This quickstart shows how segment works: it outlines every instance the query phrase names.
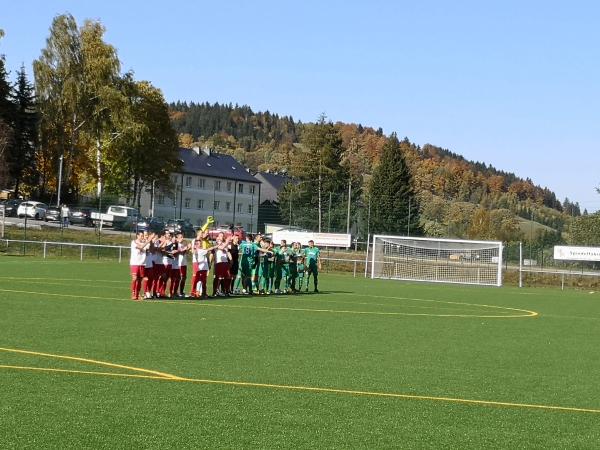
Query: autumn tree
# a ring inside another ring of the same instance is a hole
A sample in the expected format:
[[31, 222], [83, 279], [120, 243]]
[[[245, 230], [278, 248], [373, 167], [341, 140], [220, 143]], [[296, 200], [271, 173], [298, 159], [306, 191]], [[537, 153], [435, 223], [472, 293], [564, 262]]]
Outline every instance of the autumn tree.
[[120, 81], [120, 88], [127, 100], [127, 105], [118, 121], [113, 121], [113, 133], [116, 137], [107, 146], [102, 162], [104, 169], [110, 176], [106, 177], [107, 188], [109, 192], [128, 198], [131, 204], [139, 206], [142, 191], [150, 186], [167, 191], [171, 190], [170, 174], [180, 169], [177, 136], [170, 123], [167, 106], [161, 91], [146, 81], [135, 81], [130, 73]]
[[103, 42], [104, 27], [97, 22], [87, 20], [80, 29], [72, 15], [64, 14], [54, 18], [46, 44], [40, 57], [33, 63], [37, 96], [42, 117], [41, 126], [42, 146], [49, 146], [41, 152], [57, 164], [59, 158], [63, 157], [66, 184], [75, 195], [79, 192], [85, 177], [95, 176], [100, 194], [102, 184], [101, 160], [102, 142], [108, 138], [106, 134], [110, 126], [109, 120], [118, 114], [120, 93], [115, 89], [119, 66], [115, 48]]
[[600, 214], [596, 213], [595, 214], [585, 215], [573, 218], [569, 228], [569, 237], [570, 235], [569, 243], [575, 245], [596, 246], [600, 245]]

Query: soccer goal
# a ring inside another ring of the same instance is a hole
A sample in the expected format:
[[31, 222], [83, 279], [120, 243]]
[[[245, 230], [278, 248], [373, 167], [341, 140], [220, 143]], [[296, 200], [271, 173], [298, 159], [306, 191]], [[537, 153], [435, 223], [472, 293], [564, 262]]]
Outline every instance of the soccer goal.
[[494, 241], [478, 241], [375, 235], [373, 239], [373, 246], [371, 266], [371, 278], [378, 278], [404, 280], [483, 285], [502, 286], [502, 243]]

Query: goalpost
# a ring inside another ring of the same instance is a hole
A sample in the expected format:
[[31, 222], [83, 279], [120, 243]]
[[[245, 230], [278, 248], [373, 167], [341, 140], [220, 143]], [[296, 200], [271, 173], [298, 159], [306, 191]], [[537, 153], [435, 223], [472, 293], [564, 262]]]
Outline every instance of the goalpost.
[[371, 278], [377, 278], [418, 281], [498, 286], [502, 286], [502, 242], [410, 237], [375, 235], [373, 241], [371, 268]]

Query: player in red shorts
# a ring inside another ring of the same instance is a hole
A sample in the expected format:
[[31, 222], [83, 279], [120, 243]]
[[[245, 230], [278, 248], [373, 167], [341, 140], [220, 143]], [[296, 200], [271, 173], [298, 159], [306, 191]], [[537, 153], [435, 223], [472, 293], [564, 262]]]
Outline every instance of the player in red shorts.
[[180, 276], [179, 291], [178, 289], [179, 297], [181, 298], [185, 297], [185, 293], [184, 293], [187, 276], [187, 255], [192, 248], [191, 244], [184, 241], [184, 237], [182, 233], [178, 233], [177, 235], [179, 266]]
[[154, 279], [154, 272], [153, 265], [154, 261], [153, 246], [153, 242], [156, 236], [152, 233], [148, 233], [148, 231], [143, 231], [143, 238], [146, 244], [145, 247], [146, 254], [145, 261], [144, 275], [143, 282], [143, 287], [142, 289], [144, 294], [143, 297], [147, 299], [151, 298], [151, 294], [152, 286]]
[[179, 255], [179, 243], [177, 240], [176, 236], [172, 236], [171, 242], [174, 246], [171, 253], [172, 257], [171, 261], [170, 284], [169, 292], [170, 294], [170, 298], [174, 298], [178, 296], [178, 292], [181, 275], [180, 276]]
[[209, 264], [208, 255], [215, 247], [204, 248], [204, 243], [196, 239], [194, 246], [194, 256], [196, 263], [197, 272], [194, 278], [197, 284], [193, 288], [192, 297], [200, 298], [204, 299], [208, 298], [207, 291], [207, 276], [209, 268]]
[[143, 232], [138, 232], [135, 239], [131, 241], [130, 269], [131, 277], [131, 296], [132, 300], [139, 300], [139, 294], [141, 289], [142, 281], [144, 274], [145, 263], [147, 244], [143, 239]]
[[217, 295], [228, 296], [230, 295], [230, 277], [229, 266], [232, 258], [228, 248], [229, 244], [229, 239], [225, 241], [223, 233], [219, 233], [216, 242], [216, 247], [214, 251], [214, 255], [215, 267], [213, 283], [213, 297], [216, 297]]

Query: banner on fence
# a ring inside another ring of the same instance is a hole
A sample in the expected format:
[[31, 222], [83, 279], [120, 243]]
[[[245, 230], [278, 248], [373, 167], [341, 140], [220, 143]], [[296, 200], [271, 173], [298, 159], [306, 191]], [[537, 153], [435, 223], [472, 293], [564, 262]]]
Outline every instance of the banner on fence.
[[320, 233], [308, 232], [281, 230], [272, 233], [273, 240], [276, 244], [280, 243], [282, 239], [285, 239], [288, 244], [292, 242], [299, 242], [303, 245], [308, 245], [308, 240], [313, 240], [316, 247], [340, 247], [349, 248], [351, 245], [351, 234], [331, 233]]
[[554, 246], [554, 259], [557, 260], [586, 261], [600, 261], [600, 247], [565, 246]]

